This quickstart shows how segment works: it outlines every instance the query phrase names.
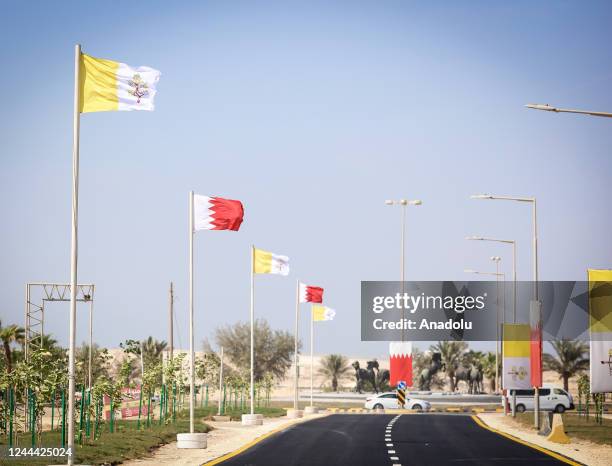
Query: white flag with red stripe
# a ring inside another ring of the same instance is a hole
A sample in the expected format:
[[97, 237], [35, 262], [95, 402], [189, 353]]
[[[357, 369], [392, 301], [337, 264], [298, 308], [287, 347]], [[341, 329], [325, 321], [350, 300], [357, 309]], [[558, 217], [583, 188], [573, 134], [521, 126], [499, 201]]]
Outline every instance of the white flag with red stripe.
[[218, 197], [211, 197], [194, 194], [194, 231], [205, 230], [231, 230], [235, 231], [239, 230], [241, 224], [244, 216], [244, 211], [242, 203], [237, 200], [226, 199]]
[[323, 303], [323, 294], [324, 290], [320, 287], [305, 285], [307, 284], [299, 283], [299, 303], [305, 303], [309, 302], [314, 303]]

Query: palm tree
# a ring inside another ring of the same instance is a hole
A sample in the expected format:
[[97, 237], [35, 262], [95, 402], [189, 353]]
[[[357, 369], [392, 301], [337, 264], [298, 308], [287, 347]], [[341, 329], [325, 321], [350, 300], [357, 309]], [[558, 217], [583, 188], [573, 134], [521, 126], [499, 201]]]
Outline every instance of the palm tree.
[[583, 342], [565, 339], [560, 340], [553, 340], [551, 344], [557, 354], [556, 357], [547, 353], [543, 353], [543, 366], [545, 370], [551, 370], [559, 373], [563, 383], [564, 390], [568, 391], [569, 378], [589, 368], [589, 360], [587, 355], [589, 349], [587, 344]]
[[348, 359], [344, 356], [339, 354], [331, 354], [322, 358], [318, 372], [318, 373], [327, 379], [331, 379], [332, 390], [338, 392], [338, 383], [342, 378], [346, 377], [351, 369]]
[[155, 339], [150, 335], [147, 339], [142, 342], [142, 351], [144, 362], [147, 367], [157, 362], [161, 362], [163, 352], [166, 348], [168, 346], [166, 341], [159, 341]]
[[11, 325], [7, 327], [2, 328], [0, 322], [0, 338], [2, 342], [6, 359], [7, 367], [7, 372], [12, 372], [12, 359], [11, 344], [14, 343], [23, 344], [25, 340], [25, 333], [23, 328], [16, 325]]
[[467, 343], [462, 341], [439, 341], [436, 345], [432, 345], [430, 348], [432, 352], [440, 352], [442, 360], [446, 367], [446, 373], [450, 381], [450, 391], [455, 392], [455, 371], [459, 366], [462, 360], [463, 355], [468, 347]]
[[[496, 354], [490, 351], [482, 354], [480, 361], [482, 365], [484, 374], [489, 380], [491, 393], [495, 393], [497, 388], [495, 378], [496, 372], [495, 368]], [[498, 361], [500, 365], [498, 369], [498, 373], [501, 373], [501, 361]]]

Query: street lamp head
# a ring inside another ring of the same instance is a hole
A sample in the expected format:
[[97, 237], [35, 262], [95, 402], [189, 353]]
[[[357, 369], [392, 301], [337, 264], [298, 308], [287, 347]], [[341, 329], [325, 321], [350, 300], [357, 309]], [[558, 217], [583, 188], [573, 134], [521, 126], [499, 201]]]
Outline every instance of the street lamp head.
[[413, 201], [409, 201], [410, 205], [414, 205], [417, 206], [422, 205], [422, 201], [420, 200], [411, 200]]
[[528, 104], [524, 106], [531, 109], [559, 112], [557, 108], [547, 104]]
[[493, 196], [490, 194], [477, 194], [475, 195], [471, 195], [470, 198], [473, 199], [493, 199]]
[[495, 262], [497, 262], [501, 261], [501, 257], [499, 256], [491, 256], [490, 259], [491, 260]]
[[385, 205], [393, 205], [394, 203], [394, 201], [392, 200], [385, 200]]
[[472, 269], [464, 269], [464, 272], [467, 273], [478, 273], [474, 270]]
[[464, 238], [467, 240], [483, 240], [483, 237], [477, 236], [468, 236]]
[[404, 205], [404, 206], [409, 204], [409, 201], [406, 199], [400, 199], [399, 203], [400, 205]]

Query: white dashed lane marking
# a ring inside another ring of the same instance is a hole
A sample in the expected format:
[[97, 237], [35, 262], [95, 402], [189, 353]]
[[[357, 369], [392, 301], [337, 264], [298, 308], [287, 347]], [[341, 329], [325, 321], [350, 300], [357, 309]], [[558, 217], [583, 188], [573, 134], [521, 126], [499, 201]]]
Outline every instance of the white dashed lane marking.
[[[394, 423], [398, 420], [401, 415], [397, 415], [397, 416], [391, 419], [388, 424], [385, 430], [385, 442], [391, 442], [391, 434]], [[399, 461], [399, 457], [394, 455], [396, 455], [396, 450], [388, 449], [388, 453], [392, 462], [392, 466], [401, 466], [401, 464], [394, 462]], [[386, 447], [393, 447], [393, 443], [386, 443]]]

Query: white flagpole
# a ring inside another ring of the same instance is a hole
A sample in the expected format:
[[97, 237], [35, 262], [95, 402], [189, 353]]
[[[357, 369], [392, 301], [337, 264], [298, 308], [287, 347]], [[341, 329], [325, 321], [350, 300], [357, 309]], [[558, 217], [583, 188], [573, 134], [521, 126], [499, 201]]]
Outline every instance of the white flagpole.
[[253, 245], [251, 247], [251, 274], [250, 303], [250, 323], [251, 327], [250, 340], [250, 385], [251, 407], [251, 415], [254, 415], [254, 268], [254, 259], [255, 249]]
[[294, 348], [294, 354], [295, 376], [294, 403], [294, 409], [298, 411], [299, 383], [298, 354], [298, 347], [299, 315], [299, 279], [296, 282], [296, 296], [295, 319], [295, 325]]
[[314, 358], [313, 354], [314, 340], [314, 314], [312, 304], [311, 307], [311, 323], [310, 334], [311, 340], [310, 344], [311, 354], [311, 363], [310, 386], [311, 384], [310, 391], [310, 406], [313, 407], [313, 395], [314, 373]]
[[73, 125], [73, 146], [72, 169], [72, 197], [71, 251], [70, 304], [69, 353], [68, 376], [68, 437], [67, 446], [71, 453], [68, 457], [68, 465], [73, 465], [74, 445], [74, 420], [75, 364], [76, 318], [77, 278], [78, 234], [78, 197], [79, 155], [80, 113], [79, 103], [80, 97], [80, 63], [81, 47], [78, 43], [75, 47], [74, 90]]
[[194, 383], [195, 373], [194, 330], [193, 326], [194, 310], [193, 286], [194, 278], [194, 267], [193, 262], [194, 252], [193, 254], [194, 246], [193, 242], [194, 238], [194, 230], [193, 226], [194, 208], [193, 202], [194, 198], [194, 192], [190, 190], [189, 197], [189, 282], [189, 327], [190, 349], [190, 398], [189, 402], [190, 416], [190, 433], [194, 434]]

